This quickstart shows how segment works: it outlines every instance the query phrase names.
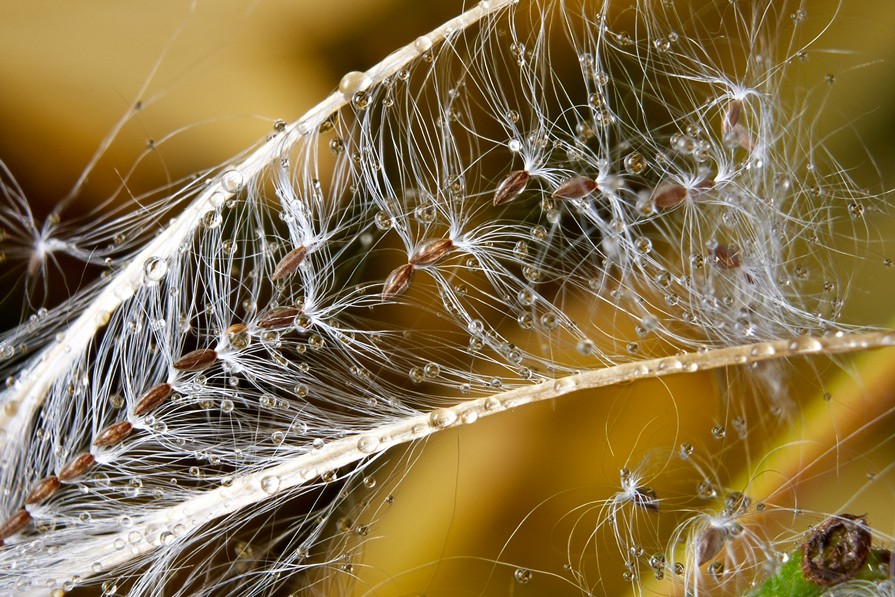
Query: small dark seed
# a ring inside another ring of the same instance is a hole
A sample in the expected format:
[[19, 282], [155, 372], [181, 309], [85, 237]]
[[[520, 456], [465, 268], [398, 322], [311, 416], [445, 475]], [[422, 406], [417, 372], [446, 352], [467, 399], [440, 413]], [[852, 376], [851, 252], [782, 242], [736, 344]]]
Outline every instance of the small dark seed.
[[23, 530], [30, 522], [32, 518], [29, 512], [25, 509], [21, 509], [4, 521], [0, 526], [0, 539], [4, 540], [9, 537]]
[[308, 250], [307, 246], [301, 245], [288, 253], [278, 262], [271, 277], [271, 281], [277, 281], [292, 275], [299, 266], [304, 260], [307, 254]]
[[701, 566], [716, 557], [720, 552], [724, 545], [726, 538], [726, 533], [722, 528], [711, 526], [701, 532], [697, 540], [697, 565]]
[[215, 364], [218, 358], [217, 352], [212, 349], [199, 349], [188, 353], [177, 360], [171, 366], [178, 371], [192, 372], [203, 370]]
[[296, 318], [300, 313], [299, 309], [288, 307], [272, 309], [262, 320], [257, 323], [259, 327], [265, 329], [272, 329], [283, 328], [291, 326]]
[[553, 191], [552, 197], [557, 200], [571, 200], [582, 199], [597, 189], [597, 183], [593, 179], [583, 176], [579, 176], [569, 179], [563, 183]]
[[831, 587], [854, 578], [867, 561], [871, 543], [871, 535], [864, 516], [844, 514], [828, 519], [813, 529], [808, 541], [802, 545], [802, 572], [805, 579], [820, 587]]
[[713, 252], [719, 265], [727, 269], [735, 269], [740, 267], [741, 263], [739, 256], [740, 254], [738, 249], [729, 247], [725, 245], [718, 245]]
[[66, 482], [71, 481], [81, 476], [89, 470], [95, 464], [95, 458], [91, 453], [87, 452], [80, 454], [73, 460], [68, 463], [58, 474], [59, 480]]
[[383, 286], [382, 297], [383, 302], [393, 299], [402, 294], [408, 289], [415, 269], [413, 263], [408, 263], [397, 268], [388, 275]]
[[60, 480], [54, 475], [42, 479], [31, 491], [24, 500], [25, 505], [39, 504], [54, 494], [60, 488], [61, 484]]
[[133, 428], [132, 424], [126, 420], [122, 422], [111, 425], [98, 434], [93, 443], [94, 446], [110, 446], [118, 444], [126, 438], [131, 432]]
[[493, 205], [498, 206], [509, 202], [516, 198], [526, 187], [530, 177], [528, 170], [519, 170], [510, 173], [500, 184], [496, 190], [493, 201]]
[[169, 398], [172, 393], [173, 389], [171, 385], [167, 383], [163, 383], [156, 386], [144, 393], [134, 408], [134, 416], [141, 416], [156, 409], [160, 406]]
[[657, 209], [666, 209], [674, 207], [682, 203], [686, 198], [688, 193], [685, 187], [677, 184], [663, 184], [656, 188], [653, 194], [652, 199], [653, 203]]
[[409, 260], [409, 263], [414, 266], [426, 266], [433, 265], [446, 256], [453, 248], [453, 240], [449, 239], [435, 239], [427, 241], [418, 246]]

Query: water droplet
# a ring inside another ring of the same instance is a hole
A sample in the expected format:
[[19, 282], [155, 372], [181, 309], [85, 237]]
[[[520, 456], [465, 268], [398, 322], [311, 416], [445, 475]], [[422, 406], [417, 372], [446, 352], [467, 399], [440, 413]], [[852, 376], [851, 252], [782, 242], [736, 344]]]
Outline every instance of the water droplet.
[[339, 84], [339, 90], [346, 99], [353, 97], [356, 93], [364, 91], [372, 84], [372, 79], [365, 73], [356, 71], [352, 71], [343, 76]]
[[431, 49], [432, 45], [432, 40], [427, 36], [419, 36], [413, 43], [414, 48], [417, 52], [421, 53], [426, 52]]
[[647, 163], [644, 157], [639, 152], [632, 152], [625, 157], [624, 162], [624, 166], [626, 171], [631, 174], [640, 174], [647, 168]]
[[242, 189], [244, 182], [244, 176], [237, 170], [228, 170], [222, 174], [221, 181], [221, 185], [224, 190], [229, 193], [235, 193]]
[[159, 257], [150, 257], [145, 261], [143, 270], [145, 279], [147, 283], [156, 283], [163, 279], [166, 276], [168, 269], [167, 261]]
[[380, 442], [376, 437], [370, 436], [364, 436], [359, 438], [357, 442], [357, 449], [362, 453], [366, 454], [370, 454], [374, 452], [378, 447]]
[[429, 417], [429, 422], [431, 426], [441, 429], [443, 429], [452, 425], [457, 421], [457, 416], [455, 412], [449, 409], [437, 409], [431, 413]]
[[202, 219], [203, 224], [206, 228], [210, 229], [214, 229], [220, 226], [222, 222], [222, 217], [219, 211], [215, 210], [206, 212]]
[[522, 584], [528, 584], [532, 579], [533, 575], [532, 571], [524, 568], [517, 568], [514, 572], [514, 578], [517, 583]]
[[279, 489], [280, 485], [280, 481], [279, 477], [271, 475], [272, 476], [266, 476], [261, 479], [261, 488], [266, 494], [271, 495], [275, 494]]

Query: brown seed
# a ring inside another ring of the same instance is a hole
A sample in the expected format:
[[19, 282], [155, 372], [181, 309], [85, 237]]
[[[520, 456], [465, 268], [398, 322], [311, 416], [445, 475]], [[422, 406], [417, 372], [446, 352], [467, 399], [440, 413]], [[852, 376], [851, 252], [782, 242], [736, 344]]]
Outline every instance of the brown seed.
[[259, 327], [265, 329], [275, 329], [288, 327], [292, 325], [295, 319], [300, 313], [299, 309], [288, 307], [282, 307], [271, 310], [262, 320], [257, 323]]
[[722, 118], [722, 133], [726, 133], [733, 129], [738, 125], [743, 108], [743, 104], [741, 100], [733, 100], [729, 102]]
[[61, 484], [60, 480], [54, 474], [40, 481], [37, 484], [26, 497], [24, 502], [26, 505], [39, 504], [54, 494], [60, 488]]
[[714, 558], [719, 554], [725, 543], [726, 537], [726, 532], [722, 528], [711, 526], [701, 532], [697, 540], [697, 565], [701, 566]]
[[681, 185], [677, 184], [663, 184], [656, 188], [653, 194], [652, 199], [654, 206], [658, 209], [666, 209], [674, 207], [682, 203], [687, 198], [688, 194], [687, 189]]
[[304, 260], [307, 254], [308, 250], [307, 246], [301, 245], [288, 253], [278, 262], [271, 277], [271, 281], [277, 281], [292, 275], [299, 266]]
[[134, 416], [141, 416], [159, 407], [169, 398], [174, 388], [169, 383], [164, 383], [156, 386], [144, 393], [134, 408]]
[[419, 245], [409, 259], [409, 263], [414, 266], [427, 266], [435, 264], [447, 255], [453, 248], [453, 240], [449, 239], [435, 239], [426, 241]]
[[727, 269], [735, 269], [740, 267], [741, 263], [739, 255], [740, 255], [739, 249], [729, 247], [720, 243], [713, 251], [719, 265]]
[[5, 520], [0, 526], [0, 540], [4, 540], [9, 537], [23, 530], [30, 522], [32, 518], [29, 512], [25, 509], [21, 509]]
[[193, 372], [203, 370], [215, 364], [218, 358], [217, 352], [212, 349], [197, 349], [186, 354], [172, 364], [173, 368], [180, 371]]
[[869, 554], [871, 542], [871, 534], [866, 522], [866, 517], [846, 514], [828, 518], [813, 530], [808, 541], [802, 545], [802, 571], [804, 578], [821, 587], [831, 587], [853, 578], [865, 564]]
[[707, 192], [711, 190], [715, 187], [715, 180], [704, 180], [697, 183], [690, 188], [688, 192], [691, 198], [696, 200], [700, 196]]
[[571, 200], [582, 199], [596, 190], [598, 185], [593, 179], [583, 176], [580, 176], [569, 179], [557, 187], [552, 194], [552, 197], [557, 200]]
[[408, 263], [393, 270], [387, 277], [383, 286], [382, 297], [383, 302], [393, 299], [402, 294], [407, 290], [411, 281], [415, 268], [412, 263]]
[[80, 454], [73, 460], [68, 463], [58, 474], [58, 479], [65, 482], [71, 481], [81, 476], [89, 470], [95, 464], [95, 458], [91, 453], [87, 452]]
[[109, 426], [98, 434], [93, 443], [94, 446], [110, 446], [118, 444], [126, 438], [131, 432], [133, 428], [132, 424], [126, 420]]
[[517, 170], [509, 174], [500, 184], [496, 190], [493, 201], [494, 206], [502, 205], [511, 201], [517, 197], [526, 187], [530, 177], [528, 170]]

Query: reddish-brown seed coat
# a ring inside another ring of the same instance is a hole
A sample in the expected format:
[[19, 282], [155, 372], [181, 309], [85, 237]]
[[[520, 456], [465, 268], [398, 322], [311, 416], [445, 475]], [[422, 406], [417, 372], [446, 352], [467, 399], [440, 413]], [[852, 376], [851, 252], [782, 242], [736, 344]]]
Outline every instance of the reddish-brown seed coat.
[[658, 209], [667, 209], [679, 205], [687, 198], [688, 194], [687, 189], [681, 185], [677, 184], [663, 184], [656, 188], [653, 194], [652, 199], [654, 206]]
[[257, 323], [259, 327], [265, 329], [275, 329], [288, 327], [292, 325], [295, 319], [300, 313], [299, 309], [288, 307], [282, 307], [271, 310], [264, 318]]
[[24, 502], [26, 505], [39, 504], [54, 494], [61, 487], [61, 482], [54, 474], [38, 482], [25, 498]]
[[382, 297], [382, 301], [388, 301], [404, 293], [409, 286], [415, 269], [413, 263], [408, 263], [395, 269], [388, 275], [383, 286]]
[[89, 470], [95, 464], [95, 458], [91, 453], [87, 452], [80, 454], [73, 460], [68, 463], [58, 474], [59, 480], [66, 482], [71, 481], [81, 476]]
[[173, 368], [180, 371], [189, 372], [201, 371], [217, 363], [218, 355], [214, 349], [197, 349], [186, 354], [172, 364]]
[[4, 521], [0, 526], [0, 540], [4, 540], [9, 537], [23, 530], [30, 522], [32, 518], [29, 512], [24, 509], [20, 509]]
[[409, 259], [409, 264], [416, 266], [426, 266], [433, 265], [445, 257], [453, 248], [453, 242], [450, 238], [434, 239], [426, 241], [419, 245]]
[[133, 428], [132, 424], [126, 420], [109, 426], [99, 433], [93, 443], [94, 446], [110, 446], [118, 444], [126, 438], [131, 432]]
[[720, 243], [713, 251], [719, 265], [727, 269], [735, 269], [740, 267], [741, 263], [738, 249], [733, 249]]
[[299, 266], [304, 260], [307, 254], [308, 250], [307, 246], [301, 245], [288, 253], [278, 262], [271, 277], [271, 281], [277, 281], [292, 275]]
[[527, 170], [517, 170], [509, 174], [500, 184], [496, 190], [493, 201], [493, 206], [498, 206], [513, 200], [526, 188], [530, 175]]
[[156, 409], [168, 399], [172, 393], [173, 387], [167, 383], [163, 383], [152, 388], [145, 393], [143, 395], [134, 407], [134, 416], [141, 416]]
[[557, 200], [571, 200], [582, 199], [595, 191], [598, 187], [597, 182], [588, 177], [582, 176], [577, 176], [566, 181], [557, 187], [552, 193], [552, 197]]

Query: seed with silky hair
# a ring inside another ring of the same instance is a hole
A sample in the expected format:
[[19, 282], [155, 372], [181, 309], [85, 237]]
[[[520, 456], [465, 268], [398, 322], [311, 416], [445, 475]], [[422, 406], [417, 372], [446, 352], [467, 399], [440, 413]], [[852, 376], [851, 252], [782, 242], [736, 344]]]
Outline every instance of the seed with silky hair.
[[288, 327], [292, 325], [296, 317], [300, 314], [300, 310], [292, 307], [282, 307], [271, 310], [263, 319], [258, 322], [259, 327], [265, 329], [275, 329]]
[[301, 245], [288, 253], [278, 262], [271, 277], [271, 281], [277, 281], [283, 279], [292, 275], [304, 260], [307, 254], [308, 250], [307, 246]]
[[126, 438], [131, 432], [133, 428], [132, 424], [128, 421], [124, 421], [111, 425], [98, 434], [93, 443], [94, 446], [110, 446], [118, 444]]
[[32, 518], [29, 512], [25, 509], [21, 509], [4, 521], [0, 526], [0, 541], [4, 540], [9, 537], [23, 530], [30, 522]]
[[575, 200], [582, 199], [594, 192], [598, 187], [597, 182], [588, 177], [582, 176], [578, 176], [570, 179], [559, 185], [552, 193], [552, 197], [557, 200]]
[[435, 239], [426, 241], [419, 245], [409, 259], [409, 263], [414, 266], [425, 266], [434, 265], [446, 256], [454, 247], [452, 239]]
[[185, 354], [171, 365], [175, 370], [187, 372], [191, 372], [200, 371], [209, 368], [217, 362], [218, 356], [217, 352], [212, 349], [198, 349]]
[[526, 170], [519, 170], [510, 173], [500, 184], [496, 190], [493, 200], [493, 205], [498, 206], [509, 202], [516, 198], [526, 187], [531, 174]]
[[143, 395], [134, 407], [134, 415], [141, 416], [156, 409], [168, 399], [172, 393], [173, 387], [167, 383], [163, 383], [152, 388], [145, 393]]
[[86, 473], [95, 463], [95, 458], [91, 453], [86, 452], [80, 454], [73, 460], [68, 463], [58, 474], [59, 480], [66, 482], [76, 479]]
[[383, 286], [382, 297], [382, 301], [389, 301], [404, 293], [409, 286], [415, 269], [413, 263], [408, 263], [393, 270], [387, 277]]
[[54, 474], [38, 482], [37, 484], [26, 497], [24, 503], [27, 505], [39, 504], [54, 494], [61, 487], [61, 482]]

